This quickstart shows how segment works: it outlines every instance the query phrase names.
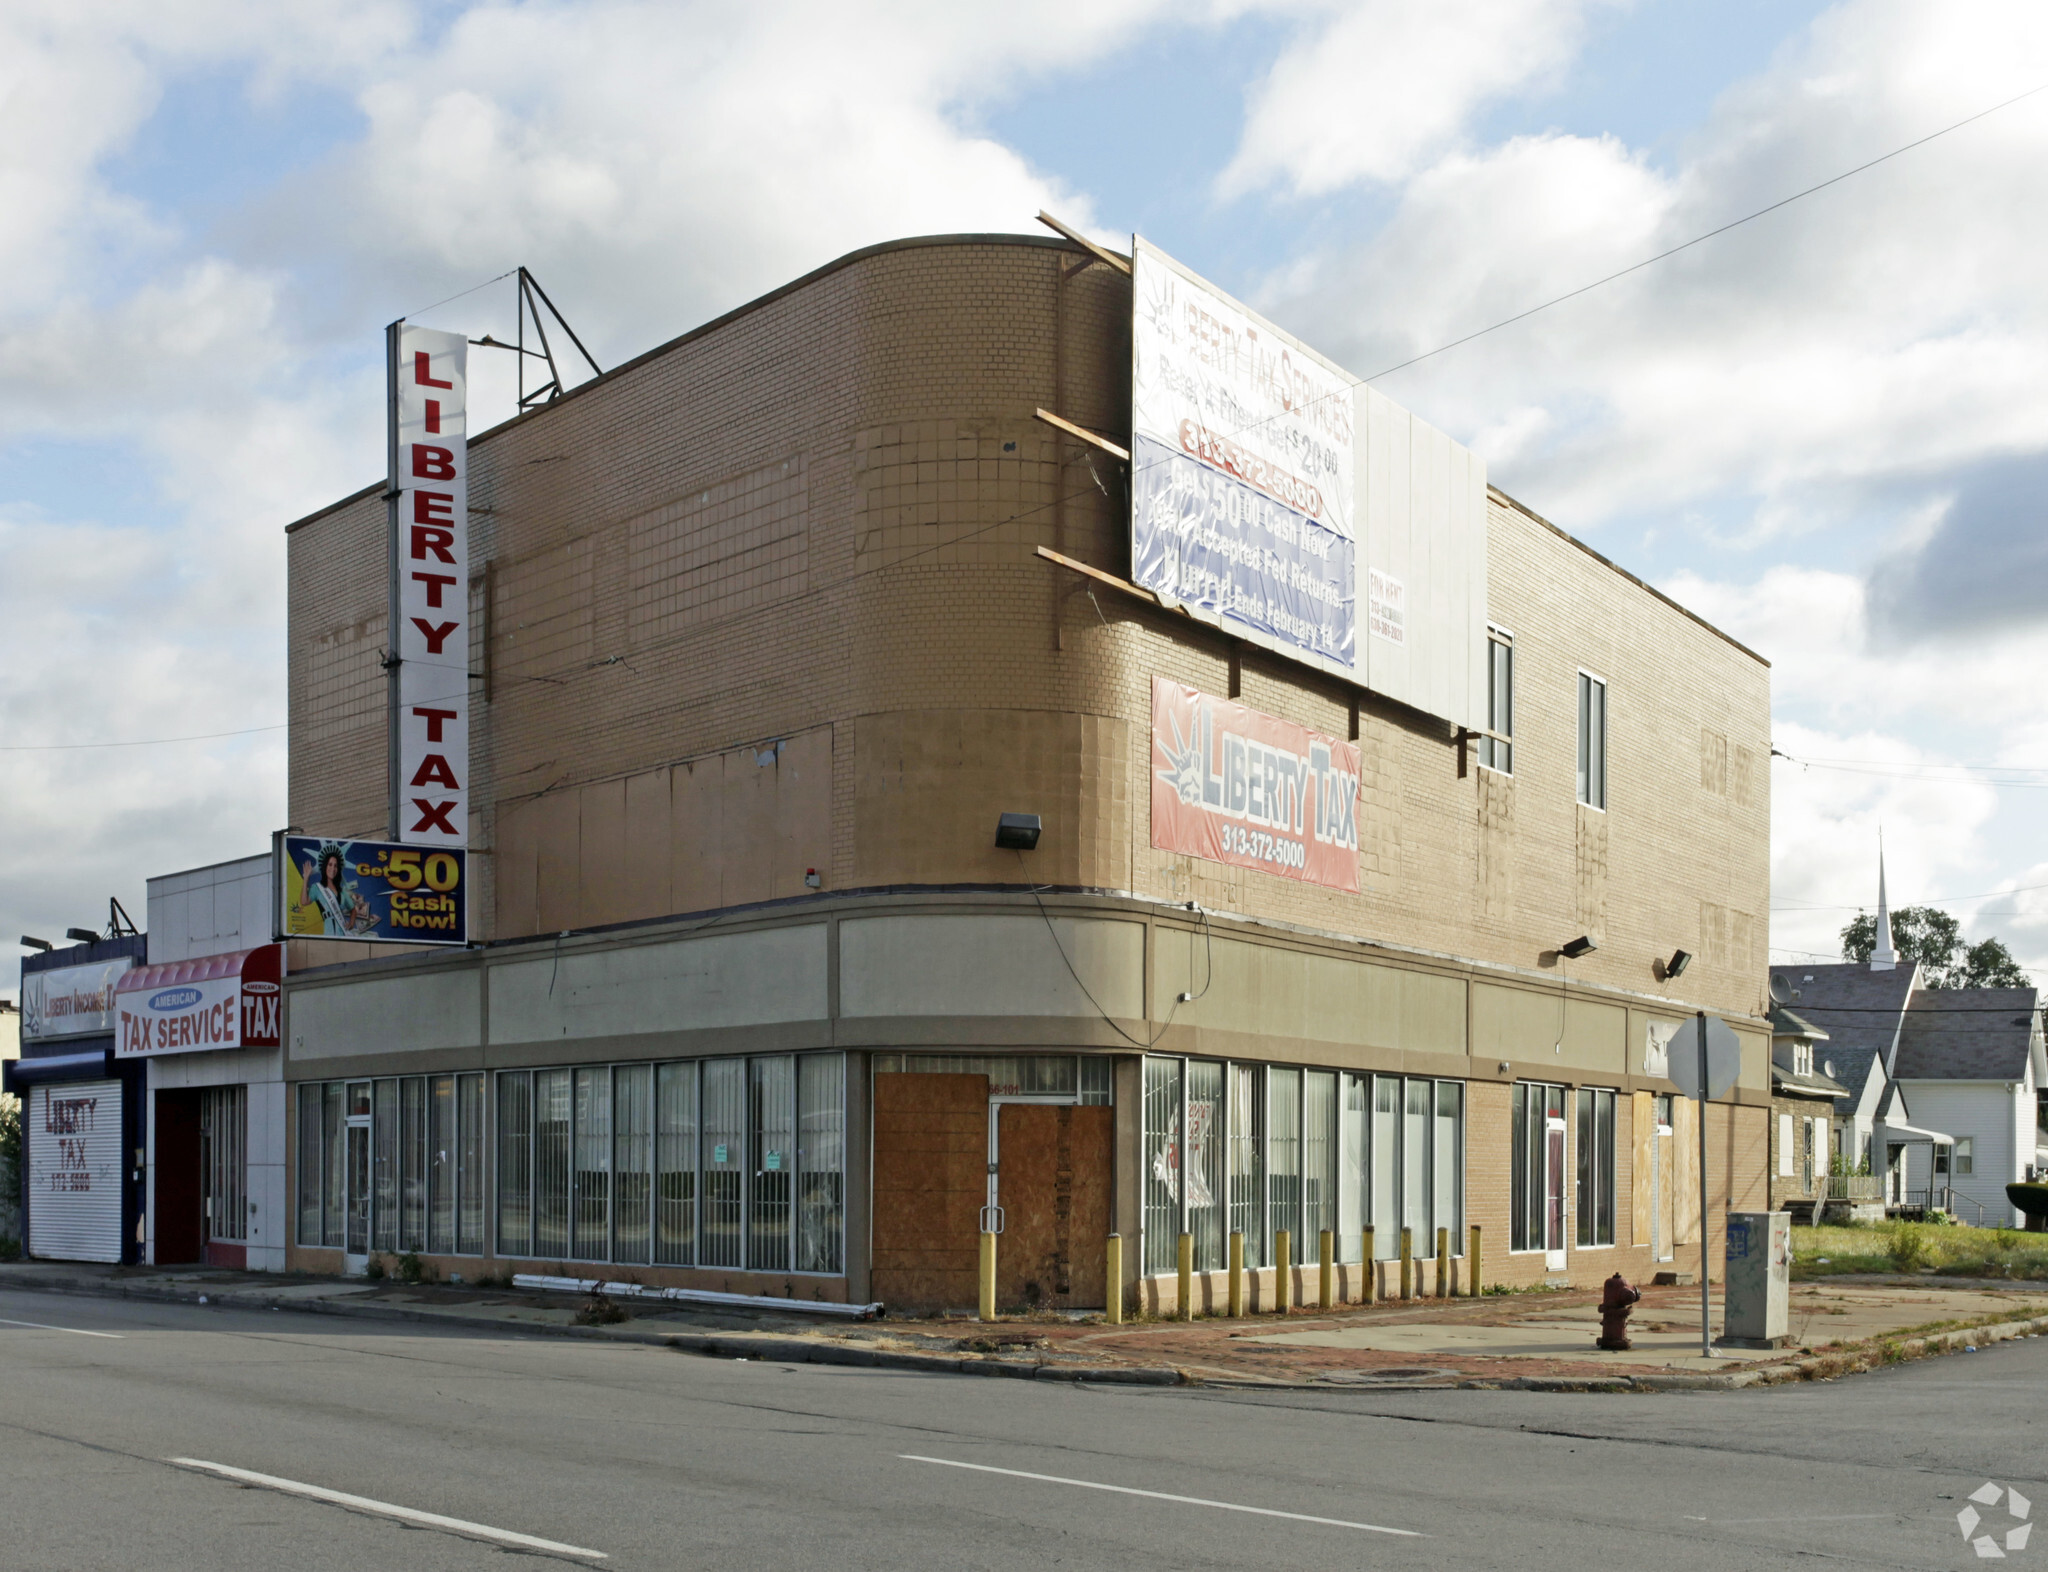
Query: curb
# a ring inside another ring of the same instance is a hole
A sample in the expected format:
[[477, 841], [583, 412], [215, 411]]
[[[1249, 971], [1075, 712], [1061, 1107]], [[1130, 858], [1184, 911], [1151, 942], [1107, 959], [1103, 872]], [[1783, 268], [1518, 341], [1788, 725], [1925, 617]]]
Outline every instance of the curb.
[[[286, 1298], [254, 1289], [209, 1290], [208, 1305], [319, 1314], [347, 1318], [489, 1331], [504, 1335], [534, 1335], [671, 1348], [678, 1352], [714, 1358], [846, 1366], [897, 1371], [1032, 1379], [1091, 1385], [1112, 1384], [1161, 1387], [1195, 1383], [1178, 1368], [1136, 1367], [1093, 1368], [1037, 1362], [854, 1347], [790, 1337], [620, 1330], [585, 1326], [517, 1323], [377, 1304]], [[111, 1284], [86, 1286], [67, 1280], [19, 1279], [0, 1281], [0, 1287], [87, 1297], [185, 1304], [199, 1304], [201, 1292]]]

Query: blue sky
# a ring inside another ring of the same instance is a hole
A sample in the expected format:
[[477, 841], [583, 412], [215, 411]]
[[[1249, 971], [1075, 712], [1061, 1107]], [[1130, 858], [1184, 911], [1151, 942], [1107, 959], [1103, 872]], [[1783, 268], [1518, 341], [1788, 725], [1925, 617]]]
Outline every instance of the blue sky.
[[[857, 245], [909, 232], [1030, 228], [1041, 205], [1112, 237], [1136, 230], [1364, 374], [1611, 271], [2048, 79], [2048, 19], [2032, 4], [1724, 0], [1218, 0], [1214, 3], [761, 5], [197, 1], [158, 12], [90, 5], [0, 12], [0, 187], [14, 194], [0, 264], [0, 731], [1, 928], [61, 930], [157, 872], [256, 850], [284, 814], [281, 737], [83, 753], [39, 746], [266, 726], [283, 719], [281, 524], [377, 476], [381, 323], [526, 262], [610, 365]], [[2048, 93], [1656, 268], [1386, 380], [1383, 389], [1484, 454], [1493, 480], [1772, 657], [1779, 747], [1818, 766], [1776, 768], [1773, 944], [1818, 952], [1870, 891], [1877, 826], [1886, 825], [1895, 898], [2020, 891], [1958, 908], [2048, 971], [2048, 838], [2036, 827], [2048, 742], [2034, 674], [2048, 656], [2048, 556], [2034, 546], [2048, 437], [2038, 173], [2048, 141]], [[511, 285], [492, 285], [425, 316], [472, 332], [509, 327]], [[507, 378], [485, 369], [479, 397], [509, 409]]]

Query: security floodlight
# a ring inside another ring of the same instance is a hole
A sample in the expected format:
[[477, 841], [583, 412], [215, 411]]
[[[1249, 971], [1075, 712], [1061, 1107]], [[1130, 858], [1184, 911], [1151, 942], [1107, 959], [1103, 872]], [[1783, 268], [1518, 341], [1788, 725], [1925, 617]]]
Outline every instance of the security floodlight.
[[1564, 958], [1574, 960], [1597, 950], [1597, 946], [1590, 936], [1583, 935], [1560, 946], [1558, 953]]
[[80, 943], [90, 944], [98, 941], [101, 936], [97, 932], [83, 929], [78, 927], [71, 927], [66, 930], [67, 938]]
[[1041, 834], [1040, 815], [1006, 812], [999, 815], [995, 844], [998, 849], [1007, 849], [1021, 852], [1035, 850]]
[[1692, 954], [1682, 949], [1676, 949], [1665, 965], [1665, 976], [1667, 980], [1674, 979], [1682, 975], [1693, 958]]
[[23, 947], [45, 952], [51, 951], [54, 947], [52, 943], [46, 940], [32, 936], [23, 935], [18, 942]]

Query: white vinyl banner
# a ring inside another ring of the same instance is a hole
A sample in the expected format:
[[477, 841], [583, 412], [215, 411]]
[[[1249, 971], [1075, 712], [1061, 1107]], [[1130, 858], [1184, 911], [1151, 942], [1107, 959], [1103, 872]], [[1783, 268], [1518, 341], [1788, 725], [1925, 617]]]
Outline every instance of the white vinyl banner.
[[1349, 674], [1357, 662], [1357, 532], [1354, 503], [1354, 397], [1348, 374], [1141, 241], [1133, 239], [1134, 291], [1132, 430], [1133, 580], [1265, 647]]
[[391, 625], [398, 659], [393, 736], [394, 839], [415, 845], [466, 846], [470, 635], [466, 467], [466, 337], [398, 322], [391, 332], [391, 490], [395, 495]]
[[125, 957], [22, 975], [21, 1038], [26, 1041], [107, 1033], [113, 1031], [115, 994], [118, 983], [133, 964], [132, 957]]

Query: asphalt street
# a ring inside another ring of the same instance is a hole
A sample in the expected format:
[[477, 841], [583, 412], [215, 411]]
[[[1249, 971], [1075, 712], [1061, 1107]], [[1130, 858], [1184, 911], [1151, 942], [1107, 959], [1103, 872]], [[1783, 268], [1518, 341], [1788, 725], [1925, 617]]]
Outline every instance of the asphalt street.
[[[2048, 1338], [1832, 1382], [1746, 1393], [1612, 1396], [1513, 1393], [1131, 1389], [706, 1359], [652, 1347], [382, 1326], [325, 1316], [0, 1292], [0, 1567], [214, 1569], [504, 1568], [508, 1554], [610, 1568], [1185, 1568], [1271, 1566], [1738, 1568], [1845, 1562], [1869, 1568], [1980, 1565], [1956, 1520], [1970, 1493], [1993, 1481], [2048, 1509], [2041, 1416], [2048, 1391]], [[2003, 1495], [1977, 1533], [2019, 1525]], [[2048, 1534], [2008, 1558], [2048, 1561]]]

